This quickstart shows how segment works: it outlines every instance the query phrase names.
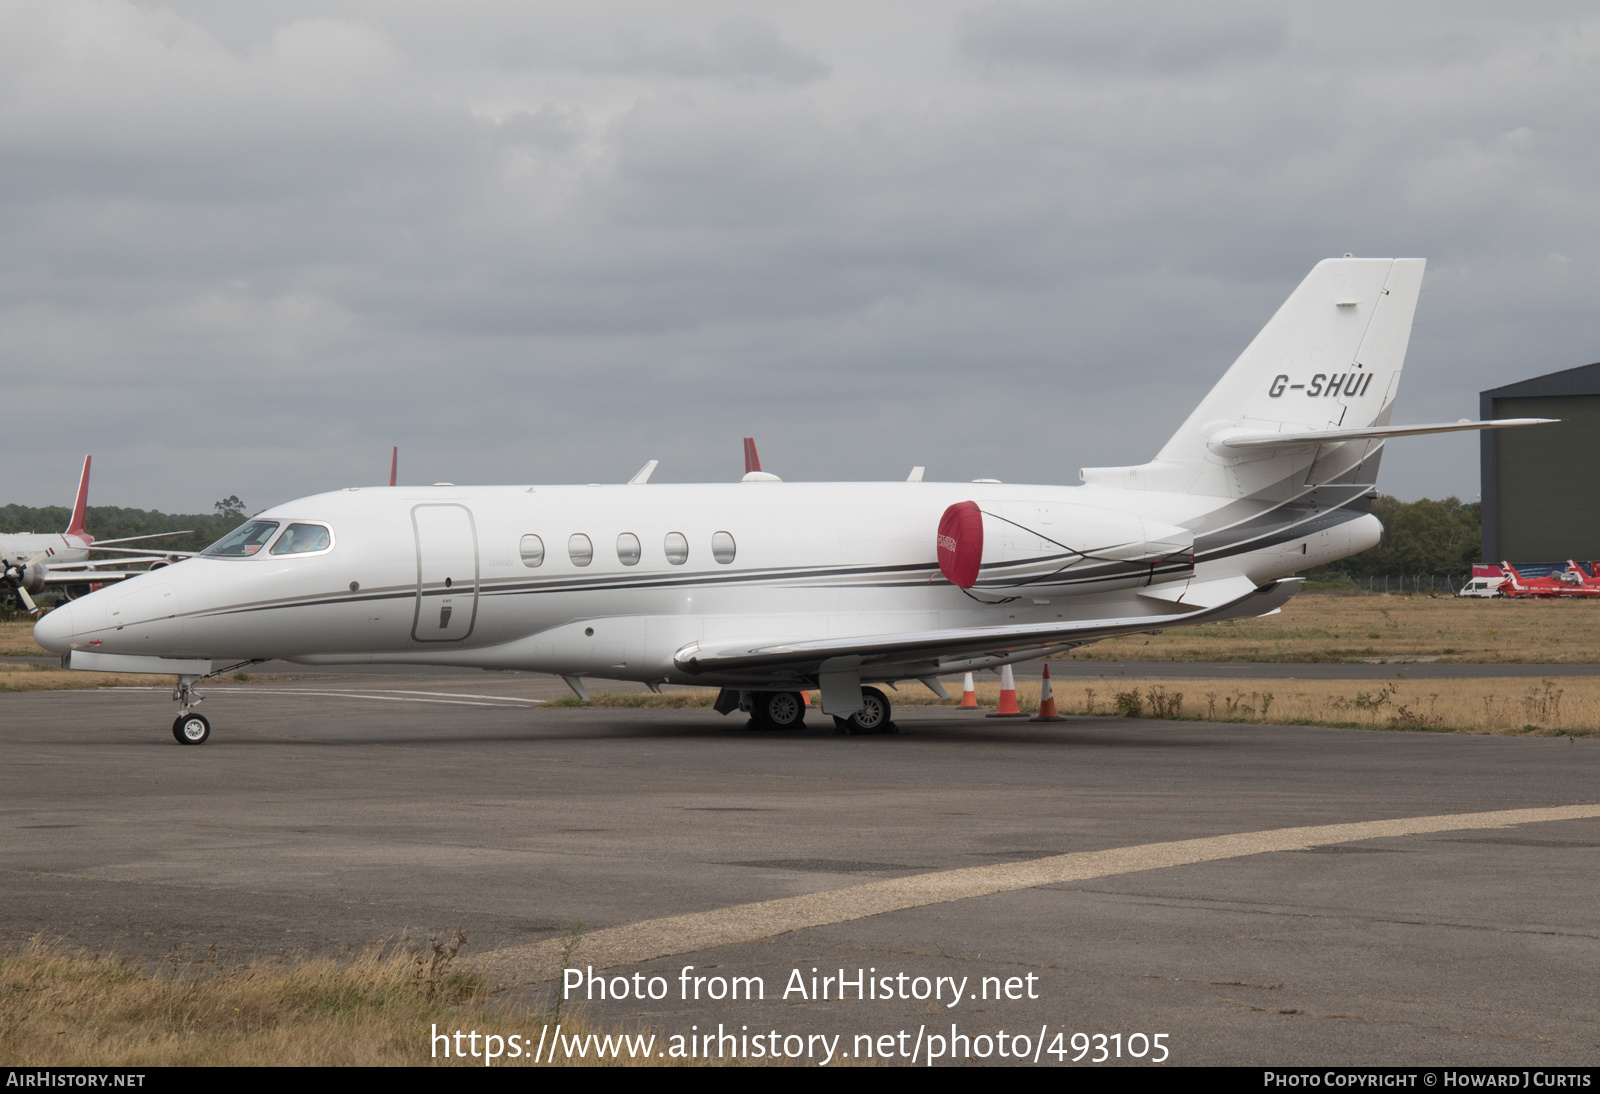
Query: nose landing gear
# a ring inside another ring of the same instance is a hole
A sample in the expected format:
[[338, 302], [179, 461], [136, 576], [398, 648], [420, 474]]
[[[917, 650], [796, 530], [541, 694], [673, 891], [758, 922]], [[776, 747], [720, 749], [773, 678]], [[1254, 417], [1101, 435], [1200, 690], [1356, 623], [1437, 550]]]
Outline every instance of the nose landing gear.
[[196, 685], [206, 680], [221, 676], [258, 663], [264, 659], [253, 659], [233, 664], [203, 675], [181, 675], [171, 697], [180, 704], [180, 712], [172, 727], [173, 738], [182, 745], [201, 745], [209, 739], [211, 727], [208, 719], [193, 710], [205, 698], [197, 692]]

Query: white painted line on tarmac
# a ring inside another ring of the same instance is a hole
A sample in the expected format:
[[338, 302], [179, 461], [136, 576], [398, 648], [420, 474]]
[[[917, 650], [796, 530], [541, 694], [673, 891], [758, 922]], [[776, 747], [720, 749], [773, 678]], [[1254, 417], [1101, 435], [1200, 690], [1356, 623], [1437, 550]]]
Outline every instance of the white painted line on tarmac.
[[[918, 907], [1036, 887], [1193, 864], [1365, 840], [1600, 817], [1600, 804], [1578, 805], [1392, 819], [1343, 824], [1275, 829], [1052, 856], [1033, 860], [927, 873], [602, 929], [583, 935], [580, 957], [584, 965], [605, 968], [766, 939], [784, 933]], [[468, 964], [507, 986], [558, 978], [562, 973], [561, 938], [508, 947], [475, 956]]]
[[[271, 687], [258, 689], [252, 688], [236, 688], [219, 689], [209, 693], [213, 697], [220, 694], [261, 696], [284, 695], [301, 695], [386, 701], [507, 708], [501, 701], [468, 701], [461, 699], [413, 698], [367, 692], [356, 692], [316, 689], [294, 689]], [[480, 698], [492, 700], [497, 698], [485, 696]]]
[[384, 692], [403, 695], [433, 696], [468, 699], [490, 699], [502, 702], [532, 704], [541, 704], [549, 701], [541, 699], [533, 699], [508, 696], [433, 692], [397, 689], [370, 689], [374, 692]]
[[[248, 690], [253, 694], [329, 695], [338, 697], [386, 699], [388, 695], [436, 697], [443, 699], [478, 700], [484, 701], [449, 704], [456, 705], [494, 706], [502, 703], [535, 705], [544, 704], [549, 700], [467, 693], [442, 693], [396, 689], [374, 689], [362, 691], [312, 689], [290, 689], [270, 685], [264, 688]], [[169, 689], [163, 687], [126, 685], [96, 690], [129, 690], [160, 691]], [[211, 694], [244, 694], [246, 690], [230, 686], [214, 690]], [[428, 702], [441, 700], [420, 698], [408, 701]]]

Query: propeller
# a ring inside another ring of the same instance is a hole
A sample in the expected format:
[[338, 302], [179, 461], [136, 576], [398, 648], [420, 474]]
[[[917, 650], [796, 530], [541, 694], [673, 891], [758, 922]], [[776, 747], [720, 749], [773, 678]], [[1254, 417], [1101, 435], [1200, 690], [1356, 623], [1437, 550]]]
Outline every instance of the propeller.
[[[3, 571], [0, 571], [0, 582], [9, 587], [28, 613], [33, 616], [38, 616], [41, 610], [33, 600], [27, 587], [29, 569], [47, 559], [54, 552], [47, 550], [21, 563], [14, 563], [8, 559], [3, 560]], [[42, 582], [36, 582], [39, 586], [42, 590]]]

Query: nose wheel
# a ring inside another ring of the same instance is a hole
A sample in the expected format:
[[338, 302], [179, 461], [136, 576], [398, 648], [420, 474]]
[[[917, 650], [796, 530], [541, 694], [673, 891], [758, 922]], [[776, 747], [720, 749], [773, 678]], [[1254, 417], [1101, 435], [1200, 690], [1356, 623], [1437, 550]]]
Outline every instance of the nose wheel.
[[196, 713], [181, 714], [174, 722], [172, 729], [174, 737], [178, 743], [185, 745], [202, 745], [209, 737], [211, 729], [208, 719]]

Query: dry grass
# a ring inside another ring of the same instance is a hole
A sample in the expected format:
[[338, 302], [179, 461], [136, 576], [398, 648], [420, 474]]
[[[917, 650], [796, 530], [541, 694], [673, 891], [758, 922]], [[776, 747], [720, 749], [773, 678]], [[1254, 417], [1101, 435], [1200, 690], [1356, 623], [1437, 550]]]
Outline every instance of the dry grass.
[[104, 673], [64, 670], [52, 665], [13, 662], [9, 663], [0, 662], [0, 692], [47, 691], [131, 686], [148, 687], [170, 687], [175, 685], [176, 677], [164, 675]]
[[1386, 596], [1345, 597], [1302, 595], [1290, 600], [1278, 615], [1169, 630], [1159, 635], [1140, 635], [1102, 641], [1071, 652], [1069, 660], [1335, 662], [1429, 658], [1445, 661], [1481, 663], [1592, 663], [1600, 660], [1600, 602], [1573, 600], [1528, 601]]
[[0, 622], [0, 656], [52, 656], [34, 641], [32, 635], [33, 622], [20, 620], [8, 622]]
[[575, 696], [569, 696], [542, 704], [543, 708], [660, 709], [680, 709], [709, 708], [718, 696], [718, 688], [698, 689], [676, 689], [657, 694], [648, 692], [619, 694], [607, 693], [592, 694], [589, 703], [580, 702]]
[[[16, 953], [0, 956], [0, 1066], [221, 1066], [483, 1064], [483, 1060], [435, 1059], [431, 1053], [433, 1027], [537, 1040], [545, 1018], [525, 1013], [493, 1012], [483, 981], [451, 970], [449, 946], [415, 947], [413, 953], [363, 954], [351, 960], [320, 959], [232, 967], [163, 967], [153, 974], [119, 960], [35, 943]], [[607, 1034], [571, 1011], [562, 1017], [563, 1035]], [[652, 1057], [633, 1061], [625, 1054], [607, 1064], [669, 1064], [677, 1061]], [[593, 1055], [570, 1064], [593, 1066], [598, 1062]]]
[[[1490, 734], [1587, 737], [1600, 736], [1600, 676], [1540, 678], [1502, 677], [1444, 680], [1315, 681], [1274, 679], [1154, 681], [1120, 677], [1053, 682], [1059, 714], [1171, 718], [1281, 725], [1314, 725]], [[925, 691], [920, 694], [903, 689], [892, 701], [905, 706], [953, 706]], [[1039, 684], [1029, 681], [1018, 685], [1019, 706], [1029, 713], [1038, 709]], [[998, 705], [999, 683], [981, 682], [977, 686], [979, 704], [991, 710]]]

